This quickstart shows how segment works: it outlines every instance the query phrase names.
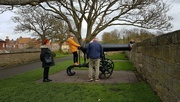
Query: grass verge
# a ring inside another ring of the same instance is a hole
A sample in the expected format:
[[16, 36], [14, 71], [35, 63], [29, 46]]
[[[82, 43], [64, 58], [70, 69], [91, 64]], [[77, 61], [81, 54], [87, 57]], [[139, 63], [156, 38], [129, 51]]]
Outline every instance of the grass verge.
[[[42, 78], [42, 70], [40, 67], [39, 69], [28, 72], [12, 77], [5, 79], [0, 80], [0, 102], [95, 102], [99, 101], [104, 102], [161, 102], [158, 96], [152, 91], [150, 86], [144, 82], [140, 82], [131, 84], [124, 83], [118, 84], [101, 84], [95, 83], [91, 84], [87, 83], [52, 83], [54, 82], [46, 83], [37, 83], [36, 81], [41, 78]], [[50, 70], [50, 74], [51, 74], [64, 70], [71, 64], [72, 64], [72, 60], [68, 60], [70, 61], [66, 61], [58, 63], [53, 67]], [[116, 69], [119, 70], [121, 69]]]

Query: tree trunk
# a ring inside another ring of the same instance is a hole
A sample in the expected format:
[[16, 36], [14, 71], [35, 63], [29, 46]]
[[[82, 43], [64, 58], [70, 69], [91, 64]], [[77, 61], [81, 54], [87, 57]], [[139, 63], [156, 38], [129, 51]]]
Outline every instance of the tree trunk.
[[62, 46], [63, 42], [59, 42], [59, 51], [62, 52]]

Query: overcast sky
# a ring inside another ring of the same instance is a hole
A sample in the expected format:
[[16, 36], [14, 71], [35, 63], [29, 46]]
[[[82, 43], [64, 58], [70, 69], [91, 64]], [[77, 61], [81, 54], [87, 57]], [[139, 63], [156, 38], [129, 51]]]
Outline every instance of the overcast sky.
[[[5, 40], [7, 35], [8, 36], [9, 36], [10, 39], [14, 39], [15, 40], [21, 36], [24, 37], [31, 37], [31, 35], [29, 34], [20, 34], [14, 33], [14, 28], [16, 24], [12, 22], [14, 21], [11, 20], [11, 18], [13, 15], [14, 14], [10, 11], [7, 11], [1, 14], [0, 15], [0, 39]], [[173, 17], [174, 19], [172, 21], [173, 27], [170, 32], [177, 30], [180, 30], [180, 0], [166, 0], [166, 1], [170, 2], [168, 1], [173, 1], [173, 4], [171, 6], [171, 10], [166, 14]], [[105, 31], [102, 32], [109, 31], [111, 31], [115, 29], [127, 28], [122, 26], [120, 27], [116, 26], [114, 27], [107, 28]], [[98, 35], [99, 38], [102, 35]]]

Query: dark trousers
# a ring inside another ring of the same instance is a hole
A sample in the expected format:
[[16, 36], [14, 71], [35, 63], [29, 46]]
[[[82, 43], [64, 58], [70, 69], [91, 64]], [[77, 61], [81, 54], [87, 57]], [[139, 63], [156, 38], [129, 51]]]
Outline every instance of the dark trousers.
[[48, 74], [49, 76], [49, 67], [45, 67], [47, 68], [44, 68], [43, 77], [44, 79], [48, 79], [49, 78]]
[[74, 63], [78, 62], [78, 55], [77, 51], [75, 52], [73, 52], [73, 59]]

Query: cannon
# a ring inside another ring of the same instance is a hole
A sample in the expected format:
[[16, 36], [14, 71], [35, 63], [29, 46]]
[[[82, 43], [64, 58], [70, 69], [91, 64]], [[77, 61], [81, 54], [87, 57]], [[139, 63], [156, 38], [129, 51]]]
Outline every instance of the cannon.
[[[108, 78], [112, 75], [114, 68], [114, 62], [110, 59], [106, 58], [104, 53], [103, 54], [103, 58], [101, 58], [100, 65], [100, 69], [99, 67], [100, 73], [99, 77], [102, 79], [104, 79]], [[126, 50], [130, 51], [131, 49], [131, 48], [130, 44], [101, 44], [102, 47], [104, 52], [116, 51], [126, 51], [124, 50], [128, 51]], [[80, 49], [84, 54], [84, 63], [81, 64], [80, 62], [79, 65], [72, 65], [67, 68], [66, 73], [70, 76], [76, 75], [75, 74], [75, 72], [70, 70], [76, 67], [80, 67], [79, 68], [83, 67], [87, 67], [87, 69], [89, 64], [90, 63], [86, 62], [86, 50], [88, 46], [88, 44], [84, 44], [81, 48], [80, 46], [79, 55], [79, 63], [80, 61]]]

